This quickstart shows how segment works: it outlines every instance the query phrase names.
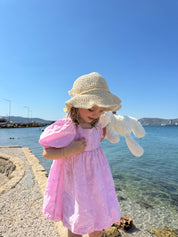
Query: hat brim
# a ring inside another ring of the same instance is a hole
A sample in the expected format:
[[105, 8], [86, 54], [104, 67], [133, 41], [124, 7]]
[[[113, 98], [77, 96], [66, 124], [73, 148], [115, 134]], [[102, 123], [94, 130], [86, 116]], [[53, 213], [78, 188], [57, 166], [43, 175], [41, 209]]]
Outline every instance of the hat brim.
[[67, 111], [69, 111], [71, 107], [79, 108], [83, 108], [88, 109], [93, 107], [94, 106], [103, 107], [105, 111], [115, 111], [121, 108], [121, 102], [120, 98], [109, 92], [105, 92], [97, 91], [99, 92], [94, 91], [96, 92], [90, 92], [89, 94], [77, 95], [74, 96], [69, 100], [65, 102], [67, 109]]

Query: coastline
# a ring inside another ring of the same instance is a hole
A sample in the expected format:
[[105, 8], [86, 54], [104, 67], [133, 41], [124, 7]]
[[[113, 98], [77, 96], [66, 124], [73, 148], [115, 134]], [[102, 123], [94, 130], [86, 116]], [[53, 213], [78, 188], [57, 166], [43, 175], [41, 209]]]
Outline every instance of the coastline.
[[44, 127], [50, 124], [46, 124], [34, 122], [20, 123], [10, 122], [6, 122], [4, 123], [0, 123], [0, 129], [3, 128], [9, 128], [7, 129], [14, 128], [22, 128], [37, 127]]
[[[0, 157], [6, 157], [16, 164], [16, 168], [14, 172], [12, 172], [10, 181], [12, 185], [5, 185], [6, 189], [1, 190], [0, 201], [0, 212], [3, 217], [2, 222], [2, 230], [0, 230], [0, 236], [7, 237], [13, 236], [17, 231], [17, 236], [34, 236], [56, 236], [67, 237], [67, 229], [63, 227], [61, 222], [57, 223], [52, 222], [45, 219], [42, 213], [42, 208], [43, 196], [47, 180], [47, 172], [39, 162], [37, 157], [27, 147], [23, 148], [20, 146], [8, 146], [6, 147], [0, 147]], [[137, 227], [132, 232], [126, 233], [119, 230], [122, 237], [129, 237], [133, 236], [138, 237], [149, 237], [153, 236], [147, 230], [147, 226], [144, 224], [149, 221], [146, 220], [149, 209], [147, 210], [137, 204], [123, 200], [119, 203], [122, 209], [122, 215], [129, 212], [126, 210], [130, 209], [131, 216], [126, 217], [130, 217], [135, 214], [139, 213], [139, 218], [132, 220]], [[152, 228], [160, 227], [155, 223]], [[159, 213], [154, 212], [157, 217], [159, 217]], [[141, 223], [138, 222], [142, 219]], [[15, 219], [14, 217], [19, 217]]]

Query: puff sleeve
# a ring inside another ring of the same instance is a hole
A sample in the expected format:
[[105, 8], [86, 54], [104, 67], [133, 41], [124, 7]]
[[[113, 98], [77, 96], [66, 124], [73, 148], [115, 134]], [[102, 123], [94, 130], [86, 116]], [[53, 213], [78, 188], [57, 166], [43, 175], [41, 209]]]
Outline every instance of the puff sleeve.
[[40, 137], [39, 142], [44, 148], [54, 147], [56, 148], [60, 148], [68, 146], [74, 139], [76, 135], [76, 130], [75, 126], [72, 122], [71, 119], [68, 118], [66, 119], [59, 120], [54, 123], [46, 128]]

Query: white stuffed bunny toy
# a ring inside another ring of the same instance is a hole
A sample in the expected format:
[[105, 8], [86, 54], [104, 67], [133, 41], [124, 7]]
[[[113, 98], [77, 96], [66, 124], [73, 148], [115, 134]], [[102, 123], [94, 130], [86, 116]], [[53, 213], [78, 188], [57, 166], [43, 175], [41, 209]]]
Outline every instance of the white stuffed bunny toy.
[[100, 120], [102, 127], [106, 127], [106, 134], [105, 138], [107, 138], [111, 143], [115, 143], [119, 142], [120, 138], [119, 138], [118, 134], [125, 137], [126, 143], [128, 147], [132, 154], [138, 157], [142, 156], [144, 152], [143, 148], [136, 142], [130, 134], [133, 132], [135, 136], [140, 138], [145, 136], [145, 131], [140, 122], [135, 119], [135, 118], [127, 116], [123, 116], [114, 114], [111, 112], [105, 112], [101, 115]]

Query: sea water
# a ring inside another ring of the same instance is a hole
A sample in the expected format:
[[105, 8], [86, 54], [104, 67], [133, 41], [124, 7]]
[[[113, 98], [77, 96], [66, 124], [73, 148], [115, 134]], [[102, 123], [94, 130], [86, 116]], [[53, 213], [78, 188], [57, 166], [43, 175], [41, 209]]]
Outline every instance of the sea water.
[[[120, 142], [116, 144], [111, 144], [106, 138], [101, 144], [102, 147], [110, 165], [115, 184], [117, 194], [120, 201], [121, 214], [133, 218], [137, 223], [140, 228], [151, 227], [157, 227], [161, 225], [166, 225], [171, 227], [178, 228], [178, 155], [178, 126], [147, 126], [145, 127], [146, 134], [144, 138], [138, 139], [133, 136], [136, 140], [144, 149], [144, 153], [142, 157], [134, 157], [131, 153], [126, 145], [124, 137], [120, 137]], [[20, 145], [23, 147], [29, 147], [33, 153], [39, 160], [48, 173], [52, 162], [43, 158], [42, 153], [43, 149], [38, 142], [41, 133], [43, 128], [37, 128], [24, 128], [0, 129], [0, 146], [16, 145]]]

